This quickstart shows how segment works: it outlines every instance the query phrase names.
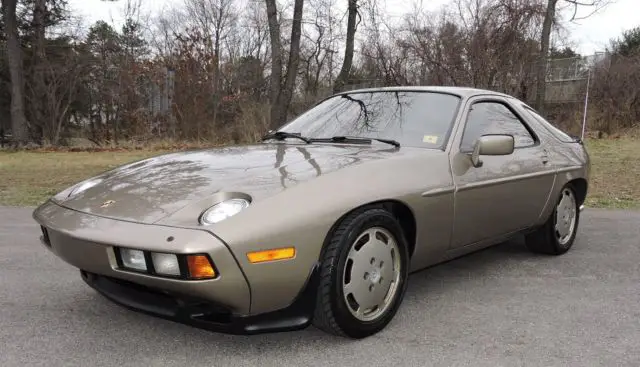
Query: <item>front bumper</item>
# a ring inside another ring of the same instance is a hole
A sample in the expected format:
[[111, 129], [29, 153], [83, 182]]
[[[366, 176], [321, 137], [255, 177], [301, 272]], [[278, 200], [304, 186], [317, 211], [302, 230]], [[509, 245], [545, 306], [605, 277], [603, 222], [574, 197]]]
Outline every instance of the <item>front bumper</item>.
[[[178, 292], [221, 304], [238, 314], [250, 314], [250, 292], [248, 283], [234, 256], [224, 243], [206, 231], [155, 225], [148, 225], [111, 219], [79, 212], [49, 202], [44, 204], [35, 211], [33, 217], [41, 225], [46, 236], [46, 247], [63, 260], [76, 268], [93, 273], [129, 281], [146, 286]], [[191, 281], [159, 277], [123, 270], [118, 267], [114, 247], [117, 246], [152, 251], [182, 254], [197, 253], [205, 253], [209, 255], [220, 275], [214, 279]]]
[[[286, 308], [258, 315], [251, 315], [251, 288], [237, 260], [225, 243], [207, 231], [158, 225], [150, 225], [117, 220], [79, 212], [65, 208], [52, 202], [47, 202], [34, 211], [33, 217], [41, 225], [43, 233], [42, 241], [45, 246], [64, 261], [81, 270], [82, 278], [87, 284], [112, 301], [137, 311], [215, 331], [246, 334], [303, 328], [310, 324], [315, 296], [315, 287], [309, 288], [312, 278], [307, 279], [307, 285], [293, 302]], [[181, 254], [206, 253], [211, 258], [218, 273], [216, 279], [200, 280], [187, 280], [157, 277], [151, 275], [123, 270], [118, 267], [114, 249], [117, 246], [143, 250]]]

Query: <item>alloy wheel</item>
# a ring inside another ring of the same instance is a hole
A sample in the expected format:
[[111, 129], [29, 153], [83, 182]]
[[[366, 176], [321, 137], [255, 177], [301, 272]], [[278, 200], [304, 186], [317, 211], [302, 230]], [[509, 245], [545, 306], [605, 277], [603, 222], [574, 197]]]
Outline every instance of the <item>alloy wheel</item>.
[[372, 227], [361, 233], [351, 246], [348, 254], [342, 283], [344, 297], [347, 307], [353, 316], [361, 321], [370, 321], [375, 320], [385, 313], [392, 303], [398, 291], [401, 273], [401, 260], [397, 241], [389, 231], [380, 227]]
[[563, 188], [562, 195], [556, 207], [555, 228], [555, 234], [559, 244], [563, 246], [569, 242], [574, 233], [577, 214], [577, 207], [575, 195], [572, 190], [568, 188]]

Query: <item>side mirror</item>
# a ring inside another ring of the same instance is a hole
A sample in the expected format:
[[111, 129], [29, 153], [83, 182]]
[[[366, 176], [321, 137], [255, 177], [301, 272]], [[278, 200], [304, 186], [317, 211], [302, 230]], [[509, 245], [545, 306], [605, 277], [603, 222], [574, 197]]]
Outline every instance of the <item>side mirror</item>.
[[513, 135], [501, 134], [496, 134], [494, 135], [484, 135], [479, 138], [474, 145], [474, 149], [471, 155], [471, 160], [474, 167], [478, 167], [482, 166], [482, 162], [480, 159], [481, 155], [497, 156], [500, 155], [508, 155], [513, 154], [515, 142]]

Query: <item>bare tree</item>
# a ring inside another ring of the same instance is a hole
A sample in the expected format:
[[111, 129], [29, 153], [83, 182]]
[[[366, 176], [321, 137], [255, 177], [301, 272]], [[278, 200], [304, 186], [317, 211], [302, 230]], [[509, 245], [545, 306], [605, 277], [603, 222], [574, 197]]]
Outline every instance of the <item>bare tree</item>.
[[18, 28], [16, 12], [17, 0], [2, 0], [3, 19], [6, 30], [7, 40], [7, 52], [11, 81], [11, 108], [12, 130], [13, 141], [18, 145], [26, 144], [29, 140], [29, 127], [28, 122], [25, 117], [24, 100], [24, 84], [23, 55], [18, 32]]
[[282, 76], [283, 56], [280, 27], [280, 22], [278, 18], [278, 12], [275, 0], [266, 0], [267, 15], [271, 44], [271, 93], [270, 97], [271, 105], [271, 119], [270, 123], [271, 127], [277, 127], [286, 121], [288, 109], [293, 95], [293, 91], [297, 75], [300, 56], [300, 46], [302, 19], [304, 0], [295, 0], [291, 32], [291, 41], [287, 66], [284, 81]]
[[310, 0], [305, 6], [308, 12], [303, 30], [300, 55], [300, 73], [302, 77], [300, 84], [301, 93], [292, 104], [291, 109], [294, 113], [307, 107], [311, 104], [324, 97], [330, 92], [330, 86], [334, 82], [333, 67], [333, 59], [334, 49], [338, 36], [334, 30], [339, 28], [338, 22], [333, 13], [333, 7], [335, 3], [331, 0]]
[[334, 86], [334, 92], [337, 92], [347, 83], [353, 62], [355, 35], [357, 27], [356, 18], [361, 16], [358, 12], [358, 5], [357, 0], [348, 0], [348, 11], [347, 34], [343, 64]]
[[[524, 100], [536, 99], [536, 82], [543, 82], [539, 91], [544, 102], [545, 54], [557, 55], [552, 46], [558, 45], [543, 33], [566, 32], [559, 20], [576, 20], [601, 7], [609, 0], [451, 0], [447, 7], [428, 12], [417, 7], [406, 12], [399, 22], [385, 14], [381, 2], [374, 0], [252, 0], [241, 3], [237, 0], [184, 0], [167, 5], [171, 12], [159, 14], [153, 24], [140, 18], [141, 0], [124, 0], [123, 28], [97, 22], [86, 35], [72, 34], [64, 26], [71, 16], [63, 10], [64, 23], [51, 22], [56, 4], [65, 4], [66, 0], [2, 0], [7, 40], [8, 69], [12, 82], [0, 97], [1, 106], [7, 115], [18, 104], [23, 118], [14, 118], [14, 136], [24, 143], [42, 136], [50, 144], [65, 144], [65, 137], [83, 135], [99, 145], [166, 138], [177, 141], [235, 142], [256, 140], [268, 128], [274, 128], [333, 91], [368, 85], [469, 85], [513, 94]], [[638, 55], [612, 57], [591, 74], [590, 126], [614, 133], [638, 125], [640, 96], [634, 83], [638, 84]], [[547, 106], [547, 117], [560, 119], [566, 127], [582, 112], [565, 103]], [[558, 94], [580, 93], [577, 83], [569, 92], [547, 85], [547, 100]], [[11, 33], [11, 11], [16, 32]], [[145, 35], [145, 25], [152, 31]], [[18, 92], [19, 98], [8, 98]]]
[[361, 53], [364, 57], [360, 72], [365, 79], [381, 79], [386, 84], [414, 84], [467, 85], [501, 91], [526, 97], [527, 90], [531, 87], [530, 66], [534, 62], [537, 52], [537, 41], [543, 12], [535, 1], [486, 0], [459, 0], [452, 3], [449, 11], [427, 12], [418, 7], [409, 12], [398, 26], [391, 27], [386, 41], [383, 36], [378, 13], [370, 6], [368, 22], [372, 29], [364, 33], [368, 37]]
[[[57, 50], [56, 54], [47, 56], [40, 65], [40, 74], [47, 82], [40, 85], [35, 83], [34, 87], [43, 88], [37, 95], [39, 100], [38, 104], [45, 119], [39, 122], [42, 133], [43, 140], [49, 144], [56, 145], [60, 143], [65, 122], [69, 121], [72, 105], [78, 101], [78, 96], [82, 89], [81, 85], [83, 75], [87, 74], [87, 62], [81, 56], [76, 54], [70, 46]], [[35, 105], [33, 99], [37, 94], [31, 92], [28, 99], [29, 105]]]
[[229, 45], [229, 49], [239, 49], [240, 54], [246, 56], [251, 56], [263, 63], [263, 67], [267, 63], [269, 47], [268, 45], [269, 39], [269, 30], [264, 3], [255, 1], [250, 1], [244, 11], [238, 31], [234, 36], [234, 41], [238, 41], [233, 45]]
[[153, 19], [150, 25], [150, 35], [149, 40], [153, 50], [152, 52], [157, 56], [165, 59], [169, 58], [173, 47], [174, 47], [174, 39], [173, 35], [176, 31], [177, 23], [171, 13], [176, 11], [173, 8], [168, 11], [164, 9], [154, 15]]
[[205, 47], [212, 60], [211, 67], [211, 82], [213, 86], [213, 124], [216, 125], [218, 108], [220, 100], [221, 79], [220, 72], [221, 47], [229, 32], [231, 23], [235, 22], [236, 15], [233, 6], [233, 0], [184, 0], [186, 15], [193, 21], [204, 37]]

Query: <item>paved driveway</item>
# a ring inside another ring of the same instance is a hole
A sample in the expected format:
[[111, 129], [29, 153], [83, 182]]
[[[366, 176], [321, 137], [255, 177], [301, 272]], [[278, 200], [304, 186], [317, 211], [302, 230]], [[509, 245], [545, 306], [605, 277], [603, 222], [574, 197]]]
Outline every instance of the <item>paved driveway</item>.
[[373, 337], [359, 341], [330, 337], [313, 328], [298, 332], [243, 337], [211, 333], [129, 311], [111, 303], [96, 294], [81, 281], [78, 273], [39, 245], [37, 227], [31, 219], [31, 209], [0, 208], [0, 366], [279, 366], [635, 366], [640, 366], [640, 212], [585, 210], [575, 247], [567, 255], [559, 257], [535, 256], [526, 251], [521, 241], [507, 243], [413, 274], [403, 307], [385, 331]]

